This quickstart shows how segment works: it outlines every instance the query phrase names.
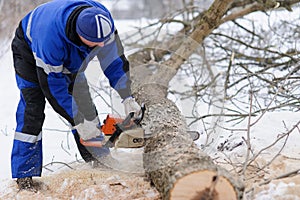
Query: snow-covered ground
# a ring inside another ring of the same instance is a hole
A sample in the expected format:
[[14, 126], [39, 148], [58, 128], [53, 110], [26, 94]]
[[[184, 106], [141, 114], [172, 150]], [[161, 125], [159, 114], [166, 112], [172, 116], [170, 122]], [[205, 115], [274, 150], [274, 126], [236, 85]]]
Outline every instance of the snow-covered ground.
[[[53, 178], [46, 179], [49, 183], [44, 191], [59, 188], [61, 193], [68, 190], [64, 190], [65, 185], [72, 186], [71, 182], [77, 179], [76, 177], [89, 171], [89, 175], [93, 180], [92, 173], [101, 182], [100, 189], [93, 186], [87, 188], [81, 193], [77, 195], [75, 199], [89, 199], [94, 194], [104, 193], [105, 191], [116, 192], [116, 190], [107, 190], [111, 186], [118, 186], [121, 191], [129, 194], [132, 188], [136, 187], [141, 190], [145, 190], [144, 198], [136, 194], [122, 199], [156, 199], [157, 196], [150, 186], [146, 184], [139, 178], [133, 179], [139, 187], [135, 185], [129, 185], [133, 183], [122, 174], [108, 176], [101, 171], [96, 171], [83, 164], [80, 164], [75, 160], [80, 159], [79, 154], [69, 129], [47, 103], [46, 111], [46, 119], [44, 124], [43, 135], [44, 166], [51, 163], [57, 163], [52, 165], [48, 165], [44, 170], [44, 175], [61, 174], [61, 178], [56, 180], [53, 186]], [[11, 52], [7, 52], [0, 60], [0, 145], [1, 149], [0, 154], [0, 199], [5, 198], [17, 198], [9, 193], [17, 194], [14, 183], [11, 179], [10, 164], [10, 155], [16, 122], [15, 121], [15, 112], [19, 98], [19, 92], [15, 83]], [[250, 130], [251, 144], [255, 153], [272, 144], [278, 138], [299, 122], [300, 118], [300, 113], [288, 112], [274, 112], [272, 113], [266, 113]], [[299, 127], [290, 133], [287, 141], [283, 140], [278, 142], [276, 146], [264, 152], [259, 160], [258, 166], [262, 166], [275, 156], [281, 149], [282, 145], [286, 145], [280, 154], [274, 161], [273, 164], [264, 170], [263, 179], [273, 178], [286, 173], [291, 172], [299, 168], [300, 158], [300, 134]], [[275, 180], [268, 184], [262, 185], [257, 185], [251, 182], [256, 194], [249, 199], [263, 200], [276, 199], [300, 199], [300, 184], [299, 177]], [[231, 158], [242, 162], [245, 158], [245, 144], [242, 137], [245, 137], [245, 131], [238, 132], [226, 131], [224, 129], [220, 136], [220, 142], [226, 142], [229, 148], [235, 146], [236, 143], [243, 142], [243, 144], [232, 150], [225, 149], [224, 153]], [[137, 26], [137, 23], [132, 21], [117, 21], [116, 24], [120, 32], [129, 31], [131, 27]], [[78, 168], [77, 173], [69, 172], [67, 166], [59, 163], [65, 163], [69, 164], [75, 162]], [[63, 199], [63, 196], [53, 196], [49, 193], [35, 197], [40, 198], [53, 198]], [[178, 102], [180, 109], [185, 110], [185, 102]], [[238, 127], [245, 129], [247, 126], [246, 121]], [[75, 179], [68, 180], [68, 177], [74, 177]], [[230, 128], [229, 125], [224, 125], [225, 128]], [[106, 184], [101, 179], [107, 180]], [[83, 190], [83, 188], [77, 188], [77, 190]], [[197, 145], [202, 143], [198, 140]], [[258, 118], [253, 118], [253, 122]]]

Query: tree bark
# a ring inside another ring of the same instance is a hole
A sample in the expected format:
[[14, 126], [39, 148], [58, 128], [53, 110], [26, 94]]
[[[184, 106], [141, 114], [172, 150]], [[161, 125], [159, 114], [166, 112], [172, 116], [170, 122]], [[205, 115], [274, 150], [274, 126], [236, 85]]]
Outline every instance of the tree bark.
[[210, 157], [202, 152], [195, 144], [190, 136], [187, 132], [186, 124], [180, 112], [174, 103], [165, 97], [166, 88], [160, 85], [154, 84], [148, 84], [142, 86], [137, 94], [140, 100], [145, 102], [147, 106], [147, 110], [144, 127], [146, 127], [146, 132], [152, 133], [150, 137], [146, 139], [146, 143], [144, 151], [144, 166], [146, 173], [157, 189], [160, 193], [163, 199], [180, 199], [184, 200], [201, 199], [242, 199], [244, 187], [242, 183], [236, 178], [225, 170], [217, 166]]

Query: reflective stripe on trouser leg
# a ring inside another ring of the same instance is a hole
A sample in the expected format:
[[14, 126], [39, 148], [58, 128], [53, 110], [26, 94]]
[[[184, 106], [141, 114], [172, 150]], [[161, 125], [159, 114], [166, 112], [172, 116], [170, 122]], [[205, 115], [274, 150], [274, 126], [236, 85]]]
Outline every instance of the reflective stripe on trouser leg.
[[41, 176], [42, 168], [42, 134], [41, 134], [43, 122], [45, 117], [44, 113], [45, 103], [45, 98], [41, 90], [37, 84], [23, 79], [17, 75], [16, 76], [17, 84], [21, 92], [21, 97], [18, 106], [16, 114], [17, 126], [13, 146], [11, 160], [12, 177], [17, 178], [33, 176]]
[[[12, 168], [12, 178], [18, 178], [34, 176], [41, 176], [42, 168], [42, 145], [41, 132], [40, 135], [36, 136], [29, 135], [24, 133], [16, 132], [15, 134], [15, 138], [13, 143], [13, 147], [11, 160]], [[24, 139], [23, 141], [18, 139]]]

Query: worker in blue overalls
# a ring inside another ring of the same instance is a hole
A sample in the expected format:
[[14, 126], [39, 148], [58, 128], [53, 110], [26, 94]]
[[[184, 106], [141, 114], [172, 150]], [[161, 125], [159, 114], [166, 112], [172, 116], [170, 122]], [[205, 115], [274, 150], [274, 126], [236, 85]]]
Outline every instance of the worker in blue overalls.
[[[124, 55], [123, 48], [121, 43], [110, 12], [101, 3], [90, 0], [54, 0], [39, 6], [27, 14], [21, 21], [16, 31], [12, 44], [13, 58], [17, 84], [20, 91], [20, 99], [16, 114], [17, 125], [14, 140], [11, 159], [12, 177], [17, 178], [17, 182], [20, 189], [33, 189], [33, 176], [41, 176], [42, 170], [42, 127], [45, 116], [44, 111], [46, 99], [57, 113], [63, 117], [74, 127], [73, 134], [81, 156], [87, 162], [95, 160], [95, 155], [79, 142], [80, 137], [85, 140], [103, 139], [103, 135], [99, 129], [99, 120], [96, 109], [91, 97], [84, 71], [90, 60], [97, 56], [103, 71], [112, 86], [118, 93], [123, 100], [126, 115], [131, 112], [139, 113], [140, 107], [131, 94], [131, 83], [129, 75], [129, 63]], [[107, 154], [107, 150], [98, 148], [98, 154]], [[76, 93], [72, 90], [76, 81]]]

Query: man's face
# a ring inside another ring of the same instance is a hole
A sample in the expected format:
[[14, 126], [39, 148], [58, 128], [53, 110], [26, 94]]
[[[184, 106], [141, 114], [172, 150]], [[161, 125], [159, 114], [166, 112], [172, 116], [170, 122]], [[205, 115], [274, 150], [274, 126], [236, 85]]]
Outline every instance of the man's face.
[[98, 47], [103, 47], [105, 44], [105, 42], [92, 42], [88, 40], [87, 40], [81, 36], [79, 35], [80, 38], [83, 43], [92, 48], [95, 47], [100, 46]]

